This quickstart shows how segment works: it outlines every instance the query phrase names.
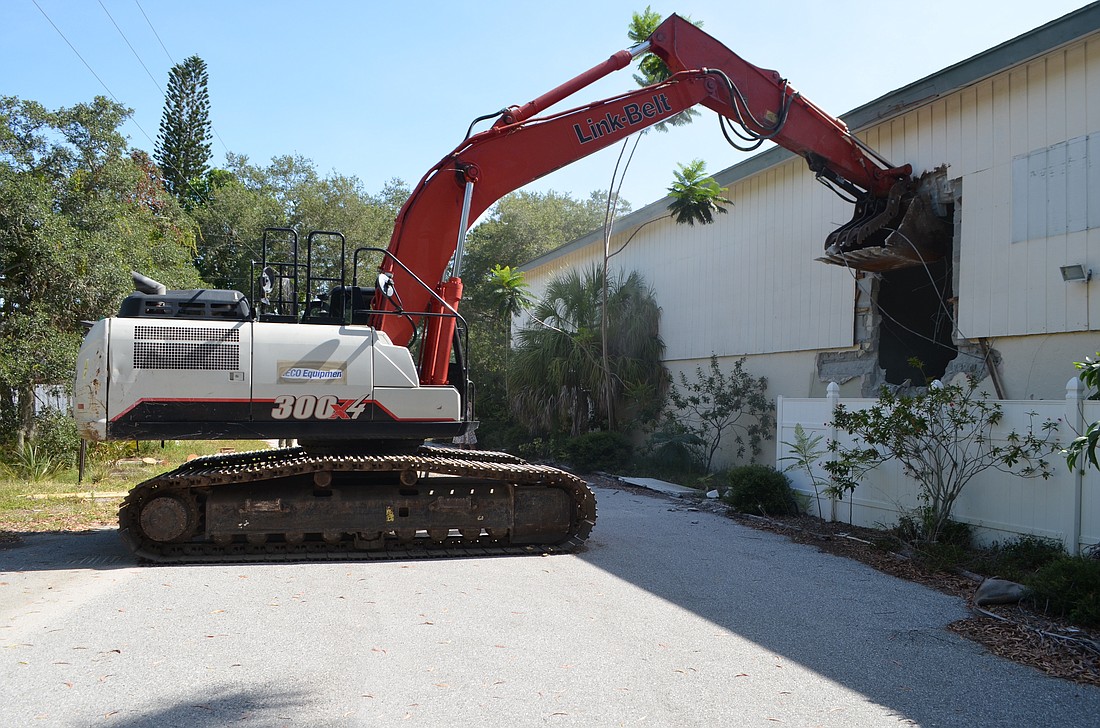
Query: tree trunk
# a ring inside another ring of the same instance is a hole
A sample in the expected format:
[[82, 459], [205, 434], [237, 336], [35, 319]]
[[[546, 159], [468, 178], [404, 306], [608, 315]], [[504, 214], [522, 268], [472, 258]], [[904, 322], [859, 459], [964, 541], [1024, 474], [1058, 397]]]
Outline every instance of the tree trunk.
[[16, 430], [16, 451], [22, 451], [27, 443], [34, 440], [34, 385], [24, 385], [16, 389], [17, 408], [18, 420]]

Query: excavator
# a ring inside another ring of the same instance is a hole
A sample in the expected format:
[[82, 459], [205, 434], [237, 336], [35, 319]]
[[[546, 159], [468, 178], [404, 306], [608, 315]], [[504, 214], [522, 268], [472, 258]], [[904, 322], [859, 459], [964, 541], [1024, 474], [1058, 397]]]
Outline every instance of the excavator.
[[[893, 166], [851, 134], [845, 124], [816, 107], [776, 72], [751, 65], [690, 22], [672, 14], [644, 43], [613, 54], [605, 61], [533, 100], [475, 119], [463, 141], [425, 174], [399, 212], [388, 248], [355, 247], [350, 253], [342, 235], [324, 230], [307, 234], [303, 251], [295, 229], [267, 229], [262, 241], [258, 290], [175, 290], [135, 273], [135, 292], [124, 300], [117, 315], [92, 323], [79, 352], [74, 383], [74, 415], [85, 440], [297, 439], [297, 446], [200, 457], [133, 487], [119, 509], [120, 534], [139, 560], [155, 563], [404, 558], [570, 552], [584, 544], [597, 518], [596, 499], [582, 478], [505, 454], [437, 444], [469, 433], [475, 426], [467, 369], [468, 327], [459, 310], [463, 248], [469, 223], [510, 191], [699, 104], [716, 112], [731, 143], [751, 148], [769, 140], [802, 156], [817, 178], [856, 205], [853, 219], [826, 239], [826, 259], [863, 270], [886, 270], [943, 255], [946, 223], [936, 217], [909, 165]], [[545, 113], [554, 105], [648, 52], [660, 57], [671, 73], [661, 82], [564, 111]], [[490, 120], [488, 128], [473, 134], [475, 125]]]

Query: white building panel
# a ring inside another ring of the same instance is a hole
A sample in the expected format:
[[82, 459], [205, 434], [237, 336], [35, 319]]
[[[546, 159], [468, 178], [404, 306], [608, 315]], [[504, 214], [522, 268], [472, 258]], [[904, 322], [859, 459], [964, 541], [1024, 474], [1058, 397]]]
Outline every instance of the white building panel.
[[[963, 159], [962, 169], [950, 168], [952, 176], [961, 171], [962, 190], [960, 258], [959, 331], [967, 337], [994, 337], [1088, 330], [1090, 322], [1089, 286], [1063, 282], [1059, 270], [1061, 265], [1078, 264], [1100, 268], [1100, 145], [1100, 117], [1087, 80], [1100, 78], [1100, 42], [1094, 38], [1063, 48], [959, 92], [962, 134], [974, 133], [973, 139], [962, 139]], [[983, 160], [985, 146], [992, 158]]]
[[[612, 276], [618, 271], [639, 271], [654, 291], [662, 311], [661, 332], [669, 359], [688, 359], [788, 351], [836, 348], [852, 346], [854, 286], [850, 272], [814, 261], [821, 252], [826, 233], [850, 215], [850, 207], [815, 182], [800, 158], [792, 160], [729, 188], [730, 207], [710, 225], [677, 224], [667, 217], [644, 227], [611, 262]], [[575, 267], [586, 268], [602, 261], [602, 239], [595, 240], [582, 250], [562, 255], [526, 272], [533, 296], [540, 296], [553, 276]], [[612, 236], [611, 251], [618, 250], [635, 231], [625, 230]]]
[[[1011, 346], [1008, 338], [1086, 332], [1100, 317], [1100, 267], [1100, 41], [1095, 7], [1067, 18], [885, 97], [849, 115], [862, 119], [858, 135], [893, 164], [911, 163], [916, 174], [946, 165], [948, 180], [957, 181], [955, 260], [956, 331], [964, 340], [991, 339], [992, 346]], [[827, 233], [850, 219], [852, 209], [816, 182], [801, 158], [776, 159], [738, 165], [715, 176], [728, 179], [731, 207], [710, 226], [674, 225], [668, 218], [646, 225], [612, 264], [613, 269], [638, 270], [654, 289], [663, 311], [661, 329], [669, 361], [701, 360], [710, 357], [842, 349], [854, 346], [855, 288], [850, 271], [815, 261]], [[538, 293], [555, 270], [600, 261], [602, 244], [596, 235], [589, 247], [544, 257], [528, 268], [528, 279]], [[1098, 279], [1090, 284], [1063, 282], [1058, 267], [1078, 263], [1094, 270]], [[1030, 387], [1032, 362], [1006, 362], [1007, 377]], [[615, 249], [634, 231], [625, 229], [612, 240]]]

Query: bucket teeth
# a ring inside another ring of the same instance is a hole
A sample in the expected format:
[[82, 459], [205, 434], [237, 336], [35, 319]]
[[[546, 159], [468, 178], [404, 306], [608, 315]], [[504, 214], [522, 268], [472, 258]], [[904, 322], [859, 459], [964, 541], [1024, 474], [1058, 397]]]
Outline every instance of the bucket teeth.
[[857, 202], [853, 219], [829, 235], [825, 245], [825, 254], [816, 260], [863, 271], [882, 272], [926, 264], [943, 258], [949, 251], [953, 229], [950, 219], [938, 215], [930, 198], [934, 173], [927, 173], [918, 180], [897, 182], [887, 198], [865, 197]]

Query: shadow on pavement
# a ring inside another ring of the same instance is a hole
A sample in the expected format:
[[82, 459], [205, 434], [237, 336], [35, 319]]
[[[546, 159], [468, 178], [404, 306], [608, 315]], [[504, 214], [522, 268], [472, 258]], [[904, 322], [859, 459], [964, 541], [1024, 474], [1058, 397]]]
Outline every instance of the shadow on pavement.
[[134, 716], [105, 714], [106, 723], [113, 726], [141, 728], [153, 727], [160, 728], [214, 728], [242, 722], [257, 725], [282, 725], [300, 722], [307, 707], [306, 698], [301, 694], [259, 694], [255, 691], [238, 691], [220, 695], [198, 694], [185, 700]]
[[123, 543], [116, 528], [105, 528], [97, 530], [84, 532], [19, 533], [19, 542], [0, 545], [0, 571], [41, 571], [83, 569], [104, 570], [134, 567], [137, 561]]
[[[695, 511], [689, 501], [614, 489], [598, 489], [600, 515], [587, 549], [578, 558], [846, 687], [920, 725], [1040, 725], [1058, 715], [1057, 725], [1093, 725], [1100, 706], [1100, 690], [1043, 675], [1038, 671], [1002, 660], [944, 629], [946, 625], [969, 614], [962, 600], [876, 571], [857, 562], [826, 554], [768, 532], [756, 531], [715, 514]], [[739, 671], [731, 664], [731, 678]]]

